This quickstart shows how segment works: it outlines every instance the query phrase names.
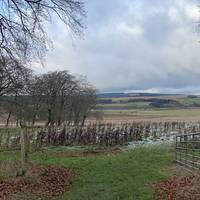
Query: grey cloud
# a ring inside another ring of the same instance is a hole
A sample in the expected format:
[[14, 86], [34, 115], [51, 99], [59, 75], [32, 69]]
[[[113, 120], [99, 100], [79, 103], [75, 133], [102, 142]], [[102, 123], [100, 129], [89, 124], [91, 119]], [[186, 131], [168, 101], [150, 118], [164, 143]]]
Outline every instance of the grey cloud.
[[122, 0], [112, 0], [108, 1], [104, 0], [94, 0], [90, 1], [86, 1], [86, 9], [88, 10], [87, 29], [83, 40], [72, 40], [66, 28], [61, 24], [57, 24], [55, 29], [51, 29], [50, 35], [54, 43], [55, 49], [48, 54], [45, 70], [66, 69], [75, 74], [80, 74], [87, 75], [89, 80], [101, 91], [116, 91], [145, 90], [149, 90], [158, 88], [159, 91], [183, 91], [187, 92], [192, 91], [196, 92], [200, 87], [200, 66], [199, 51], [200, 53], [199, 35], [194, 32], [195, 22], [195, 14], [193, 10], [198, 4], [198, 0], [183, 0], [179, 1], [169, 0]]

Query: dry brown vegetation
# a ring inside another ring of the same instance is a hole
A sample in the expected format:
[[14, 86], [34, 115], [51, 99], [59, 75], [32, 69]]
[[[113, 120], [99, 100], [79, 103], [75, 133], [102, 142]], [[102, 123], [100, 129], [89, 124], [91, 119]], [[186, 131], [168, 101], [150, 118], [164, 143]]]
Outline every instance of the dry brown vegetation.
[[155, 190], [153, 195], [153, 199], [156, 200], [199, 200], [200, 198], [200, 179], [199, 175], [195, 175], [197, 176], [190, 176], [179, 178], [174, 178], [163, 181], [155, 185]]
[[30, 193], [36, 195], [40, 197], [52, 197], [60, 195], [64, 193], [69, 187], [71, 183], [71, 179], [75, 174], [75, 173], [72, 169], [68, 169], [63, 167], [47, 166], [37, 166], [39, 167], [34, 167], [28, 171], [24, 177], [11, 178], [4, 180], [0, 181], [0, 199], [10, 199], [15, 197], [13, 196], [19, 195], [25, 193], [25, 194]]

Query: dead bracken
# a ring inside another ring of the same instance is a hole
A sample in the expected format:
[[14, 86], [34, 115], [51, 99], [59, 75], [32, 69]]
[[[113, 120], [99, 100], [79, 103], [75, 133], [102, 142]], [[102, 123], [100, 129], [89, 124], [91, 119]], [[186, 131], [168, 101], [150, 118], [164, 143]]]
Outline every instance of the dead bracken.
[[153, 199], [156, 200], [161, 200], [159, 199], [166, 200], [199, 200], [200, 198], [200, 177], [198, 176], [189, 176], [185, 177], [179, 178], [174, 178], [163, 181], [155, 185], [155, 190], [153, 195]]
[[75, 174], [74, 170], [63, 167], [47, 166], [39, 166], [31, 169], [27, 172], [26, 176], [22, 177], [12, 178], [14, 179], [4, 180], [0, 181], [0, 199], [3, 199], [11, 195], [22, 192], [35, 194], [42, 197], [51, 197], [58, 196], [62, 194], [69, 189], [69, 187], [72, 182], [72, 178]]

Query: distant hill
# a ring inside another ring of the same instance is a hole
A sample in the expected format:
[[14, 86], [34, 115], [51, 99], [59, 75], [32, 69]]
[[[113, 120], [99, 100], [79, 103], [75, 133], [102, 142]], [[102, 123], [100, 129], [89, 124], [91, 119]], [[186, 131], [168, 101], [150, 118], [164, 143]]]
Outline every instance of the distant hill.
[[100, 98], [117, 98], [124, 97], [128, 97], [130, 96], [126, 93], [99, 93], [98, 96]]
[[98, 96], [100, 98], [115, 98], [130, 97], [156, 97], [163, 96], [161, 97], [166, 96], [181, 96], [178, 94], [163, 94], [159, 93], [161, 94], [157, 93], [122, 93], [124, 92], [115, 93], [109, 92], [111, 93], [99, 93]]

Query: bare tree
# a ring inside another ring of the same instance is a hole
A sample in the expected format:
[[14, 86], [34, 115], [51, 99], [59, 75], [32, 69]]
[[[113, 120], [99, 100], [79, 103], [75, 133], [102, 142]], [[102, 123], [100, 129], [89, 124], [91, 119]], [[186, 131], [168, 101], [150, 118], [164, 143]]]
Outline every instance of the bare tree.
[[27, 78], [31, 72], [31, 70], [27, 68], [26, 68], [17, 61], [13, 59], [13, 60], [3, 57], [0, 56], [0, 96], [13, 94], [14, 93], [17, 91], [18, 91], [24, 87], [23, 85]]
[[66, 71], [57, 71], [53, 72], [50, 72], [46, 74], [43, 74], [40, 79], [41, 81], [40, 87], [42, 87], [42, 95], [44, 99], [44, 108], [45, 106], [48, 114], [48, 119], [46, 125], [53, 124], [57, 122], [59, 126], [63, 120], [64, 122], [64, 111], [67, 104], [67, 100], [75, 84], [73, 76], [71, 75]]
[[56, 124], [59, 126], [63, 124], [71, 124], [71, 123], [76, 125], [80, 124], [84, 125], [86, 118], [91, 114], [91, 110], [95, 107], [97, 99], [96, 92], [95, 88], [87, 82], [87, 80], [82, 78], [77, 79], [73, 76], [67, 71], [58, 71], [50, 72], [45, 74], [34, 76], [32, 72], [26, 68], [21, 68], [24, 69], [22, 74], [14, 70], [8, 72], [13, 72], [12, 77], [17, 78], [8, 86], [9, 90], [5, 89], [6, 91], [1, 90], [7, 95], [1, 97], [1, 107], [7, 116], [7, 124], [8, 126], [11, 117], [16, 120], [16, 126], [26, 127], [30, 125], [34, 125], [37, 120], [42, 121], [46, 121], [46, 125], [52, 125]]
[[41, 58], [45, 54], [47, 47], [47, 38], [44, 27], [44, 22], [51, 21], [52, 16], [58, 16], [58, 18], [62, 20], [73, 33], [78, 34], [80, 33], [83, 26], [82, 19], [85, 15], [84, 7], [84, 3], [78, 0], [1, 0], [0, 3], [0, 52], [1, 56], [14, 58], [19, 61], [22, 62], [40, 57]]
[[17, 127], [19, 125], [22, 127], [26, 126], [26, 124], [31, 114], [27, 108], [29, 107], [30, 103], [30, 99], [27, 92], [28, 83], [32, 76], [32, 71], [27, 68], [24, 67], [22, 72], [20, 69], [21, 74], [20, 72], [16, 79], [16, 85], [12, 91], [11, 93], [6, 96], [10, 101], [15, 106], [14, 113], [13, 113], [16, 119], [16, 123]]
[[97, 101], [96, 90], [92, 85], [87, 82], [86, 78], [80, 77], [80, 78], [78, 82], [78, 87], [72, 97], [72, 104], [71, 106], [74, 120], [74, 124], [77, 125], [81, 122], [81, 126], [84, 126], [85, 121], [88, 116], [89, 115], [91, 110], [95, 107]]

